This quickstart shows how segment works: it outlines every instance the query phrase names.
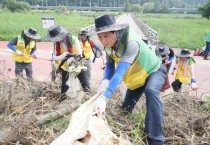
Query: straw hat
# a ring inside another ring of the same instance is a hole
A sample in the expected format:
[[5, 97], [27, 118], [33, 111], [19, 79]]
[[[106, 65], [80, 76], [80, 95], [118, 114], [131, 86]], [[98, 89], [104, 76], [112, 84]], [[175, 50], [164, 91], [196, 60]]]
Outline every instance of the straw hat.
[[48, 29], [48, 33], [46, 37], [46, 41], [56, 42], [61, 41], [65, 38], [68, 33], [68, 32], [64, 27], [57, 25], [59, 26], [53, 26]]
[[168, 55], [170, 53], [169, 48], [168, 46], [164, 45], [158, 45], [155, 50], [155, 52], [156, 54], [161, 56]]
[[40, 39], [41, 37], [42, 36], [38, 35], [36, 29], [32, 28], [28, 28], [30, 29], [24, 30], [24, 34], [28, 37], [34, 39]]
[[190, 51], [189, 49], [182, 49], [180, 53], [175, 56], [180, 57], [192, 57], [193, 56]]

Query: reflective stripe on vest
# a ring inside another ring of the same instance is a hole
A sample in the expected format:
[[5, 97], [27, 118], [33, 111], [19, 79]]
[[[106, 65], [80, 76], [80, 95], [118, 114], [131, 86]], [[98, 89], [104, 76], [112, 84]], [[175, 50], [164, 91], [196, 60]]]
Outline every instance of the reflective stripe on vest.
[[[75, 36], [71, 36], [70, 41], [71, 39], [72, 44], [73, 54], [78, 54], [75, 46], [76, 40], [77, 38]], [[55, 60], [55, 67], [58, 68], [61, 62], [61, 60]], [[68, 67], [67, 68], [67, 63], [66, 62], [60, 67], [64, 70], [67, 71]], [[60, 47], [60, 53], [63, 54], [64, 52], [68, 52], [67, 49], [66, 51], [62, 45]]]
[[85, 59], [87, 59], [91, 58], [92, 54], [92, 49], [90, 44], [87, 40], [84, 44], [83, 46], [83, 42], [80, 43], [84, 54], [85, 55]]
[[[144, 85], [148, 76], [152, 73], [158, 70], [160, 66], [160, 62], [158, 58], [152, 50], [137, 36], [135, 34], [129, 33], [129, 38], [128, 42], [134, 40], [139, 44], [140, 48], [140, 50], [137, 58], [134, 63], [130, 66], [125, 75], [123, 79], [123, 80], [128, 88], [131, 90], [137, 89], [138, 88]], [[108, 55], [114, 59], [116, 63], [118, 63], [120, 59], [115, 55], [115, 51], [111, 56], [112, 51], [110, 48], [106, 49]], [[120, 45], [118, 53], [119, 52], [123, 52], [123, 45]]]
[[20, 56], [16, 53], [14, 52], [12, 56], [13, 60], [17, 62], [21, 62], [28, 63], [32, 62], [31, 52], [33, 47], [34, 49], [35, 45], [35, 41], [31, 41], [25, 48], [25, 43], [24, 39], [20, 36], [18, 36], [18, 38], [16, 46], [15, 46], [17, 50], [21, 51], [23, 54], [24, 55]]

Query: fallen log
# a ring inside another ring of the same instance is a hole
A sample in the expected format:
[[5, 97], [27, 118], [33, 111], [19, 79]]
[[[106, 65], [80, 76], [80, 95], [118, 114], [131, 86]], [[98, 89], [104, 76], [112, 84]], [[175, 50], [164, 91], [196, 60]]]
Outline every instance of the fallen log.
[[67, 115], [70, 113], [81, 104], [79, 103], [81, 102], [77, 101], [79, 99], [72, 99], [69, 103], [69, 104], [64, 106], [61, 109], [52, 111], [51, 113], [38, 116], [34, 113], [34, 109], [36, 104], [36, 101], [34, 101], [34, 103], [31, 108], [27, 115], [26, 114], [23, 120], [23, 118], [19, 120], [17, 124], [13, 124], [12, 128], [11, 125], [8, 129], [4, 129], [0, 130], [0, 144], [5, 143], [7, 143], [17, 141], [20, 139], [18, 135], [19, 134], [18, 130], [22, 127], [26, 127], [32, 125], [40, 126], [45, 124], [49, 122], [51, 120], [55, 120], [60, 118], [65, 115]]

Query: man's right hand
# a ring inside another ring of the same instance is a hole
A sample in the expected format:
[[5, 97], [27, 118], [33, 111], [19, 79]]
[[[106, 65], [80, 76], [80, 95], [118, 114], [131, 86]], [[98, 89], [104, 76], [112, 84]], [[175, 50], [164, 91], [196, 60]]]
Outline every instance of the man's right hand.
[[18, 50], [14, 51], [19, 55], [23, 55], [24, 54], [20, 51]]

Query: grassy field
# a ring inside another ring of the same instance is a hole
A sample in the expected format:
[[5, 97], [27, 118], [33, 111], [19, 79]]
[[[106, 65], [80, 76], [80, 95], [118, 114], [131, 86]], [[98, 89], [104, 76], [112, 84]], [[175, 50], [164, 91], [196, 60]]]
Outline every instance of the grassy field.
[[[203, 18], [199, 15], [185, 14], [137, 14], [138, 19], [139, 18], [159, 33], [159, 43], [163, 43], [169, 45], [170, 47], [187, 48], [193, 49], [196, 48], [202, 48], [205, 44], [205, 38], [204, 36], [206, 32], [210, 30], [210, 22]], [[0, 41], [4, 40], [8, 41], [19, 35], [23, 29], [27, 28], [32, 27], [36, 28], [39, 33], [42, 37], [42, 39], [38, 41], [43, 41], [47, 33], [47, 29], [42, 29], [42, 25], [41, 20], [42, 17], [55, 17], [55, 25], [62, 25], [67, 28], [70, 33], [77, 36], [81, 28], [88, 26], [94, 23], [94, 19], [97, 15], [101, 15], [103, 13], [74, 12], [74, 11], [64, 14], [60, 14], [53, 11], [35, 11], [23, 13], [13, 13], [5, 11], [0, 11], [0, 17], [1, 21], [0, 30]], [[119, 14], [118, 12], [114, 14]]]
[[193, 49], [196, 48], [201, 48], [206, 45], [205, 44], [205, 33], [210, 30], [210, 21], [201, 17], [201, 15], [187, 14], [138, 14], [137, 17], [139, 18], [152, 28], [159, 33], [159, 43], [163, 43], [169, 45], [170, 47], [185, 48]]
[[36, 28], [38, 32], [42, 37], [42, 39], [38, 41], [43, 41], [47, 33], [47, 29], [42, 29], [42, 23], [41, 18], [44, 17], [54, 17], [56, 26], [57, 25], [62, 25], [66, 28], [67, 28], [70, 33], [77, 36], [81, 28], [85, 27], [94, 23], [94, 17], [89, 17], [81, 15], [78, 14], [74, 12], [66, 14], [60, 14], [53, 12], [47, 12], [41, 13], [37, 12], [17, 13], [13, 13], [4, 11], [0, 11], [0, 17], [1, 21], [0, 30], [0, 40], [10, 40], [19, 35], [20, 35], [22, 30], [27, 28], [32, 27]]

